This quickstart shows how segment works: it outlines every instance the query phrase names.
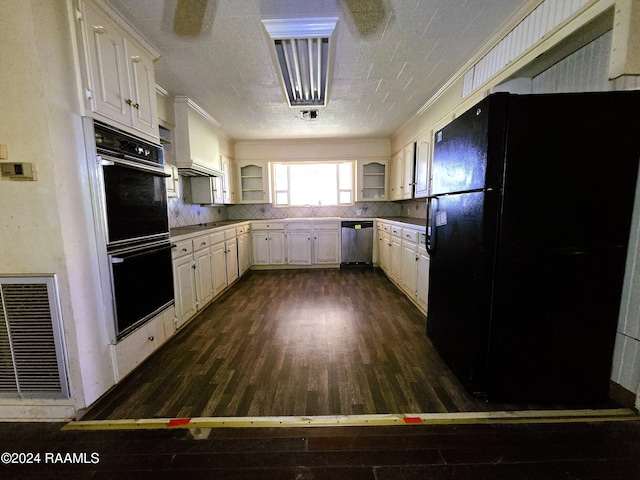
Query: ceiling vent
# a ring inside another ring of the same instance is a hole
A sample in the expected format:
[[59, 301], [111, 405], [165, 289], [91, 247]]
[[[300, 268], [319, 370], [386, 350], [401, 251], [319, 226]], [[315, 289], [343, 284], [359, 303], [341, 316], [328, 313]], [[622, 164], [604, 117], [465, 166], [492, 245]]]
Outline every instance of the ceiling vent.
[[304, 111], [300, 111], [300, 118], [303, 120], [314, 120], [318, 118], [318, 110], [302, 110]]
[[333, 52], [333, 37], [338, 17], [267, 19], [262, 21], [270, 42], [272, 56], [290, 107], [311, 106], [325, 106], [327, 102], [327, 97]]

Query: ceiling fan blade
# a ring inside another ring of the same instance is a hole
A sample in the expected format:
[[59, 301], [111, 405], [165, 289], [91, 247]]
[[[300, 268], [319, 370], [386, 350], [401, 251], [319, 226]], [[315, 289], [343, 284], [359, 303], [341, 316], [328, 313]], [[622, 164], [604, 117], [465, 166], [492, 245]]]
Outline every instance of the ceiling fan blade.
[[180, 37], [196, 38], [202, 33], [204, 21], [208, 6], [209, 0], [178, 0], [176, 7], [173, 24], [173, 30], [176, 35]]

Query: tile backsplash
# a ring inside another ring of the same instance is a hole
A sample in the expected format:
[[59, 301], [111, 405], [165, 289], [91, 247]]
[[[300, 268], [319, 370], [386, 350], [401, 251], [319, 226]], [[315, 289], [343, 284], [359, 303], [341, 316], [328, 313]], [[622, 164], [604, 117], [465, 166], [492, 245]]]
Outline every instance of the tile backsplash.
[[168, 206], [169, 210], [169, 227], [172, 228], [191, 225], [195, 225], [201, 223], [208, 223], [228, 219], [226, 206], [205, 206], [188, 203], [191, 196], [191, 183], [189, 177], [179, 176], [179, 198], [169, 198]]
[[291, 207], [275, 207], [271, 204], [243, 204], [224, 206], [206, 206], [190, 204], [189, 200], [191, 196], [191, 183], [189, 177], [179, 176], [180, 197], [169, 199], [169, 214], [170, 228], [213, 222], [223, 220], [269, 219], [280, 218], [311, 217], [380, 217], [399, 216], [426, 219], [427, 215], [426, 199], [407, 200], [396, 202], [357, 202], [352, 206]]

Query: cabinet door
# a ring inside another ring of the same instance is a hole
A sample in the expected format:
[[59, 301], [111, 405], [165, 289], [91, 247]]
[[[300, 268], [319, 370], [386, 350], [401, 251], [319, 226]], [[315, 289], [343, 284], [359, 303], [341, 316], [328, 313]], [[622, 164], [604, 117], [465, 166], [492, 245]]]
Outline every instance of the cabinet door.
[[269, 233], [267, 232], [257, 231], [252, 234], [252, 241], [253, 263], [256, 265], [268, 265], [270, 260], [269, 255]]
[[242, 276], [250, 267], [250, 253], [251, 255], [250, 246], [250, 235], [245, 233], [237, 237], [238, 257], [238, 264], [239, 276]]
[[391, 242], [389, 264], [389, 274], [391, 278], [397, 282], [399, 282], [400, 278], [401, 265], [402, 261], [401, 244], [401, 239], [392, 235], [391, 238]]
[[416, 297], [417, 303], [426, 311], [428, 307], [427, 303], [429, 283], [429, 274], [430, 258], [425, 248], [421, 247], [418, 251], [418, 267], [416, 291], [417, 289]]
[[238, 267], [238, 250], [236, 237], [232, 239], [226, 240], [226, 267], [227, 279], [228, 285], [238, 279], [239, 274]]
[[339, 231], [321, 231], [314, 231], [314, 263], [319, 264], [335, 264], [340, 263], [340, 235]]
[[269, 239], [268, 243], [269, 247], [269, 264], [285, 264], [285, 243], [284, 232], [271, 232], [269, 235]]
[[175, 301], [175, 308], [177, 321], [176, 326], [179, 327], [197, 312], [197, 302], [193, 257], [189, 255], [173, 261], [174, 277]]
[[213, 278], [212, 265], [210, 257], [210, 250], [208, 247], [194, 253], [196, 286], [196, 290], [198, 305], [198, 310], [203, 308], [212, 300], [214, 295]]
[[294, 231], [287, 233], [287, 254], [288, 264], [292, 264], [307, 265], [311, 264], [311, 231]]
[[141, 48], [131, 41], [126, 41], [130, 92], [128, 97], [131, 101], [132, 126], [138, 130], [157, 136], [157, 132], [158, 128], [154, 66], [153, 61]]
[[211, 255], [214, 289], [214, 294], [217, 295], [223, 291], [228, 286], [227, 279], [226, 254], [226, 249], [225, 242], [220, 242], [211, 247]]
[[403, 241], [402, 246], [401, 260], [400, 281], [401, 286], [407, 295], [415, 300], [417, 275], [417, 252], [418, 248], [416, 243]]
[[402, 199], [403, 174], [404, 158], [404, 152], [405, 151], [401, 150], [394, 155], [392, 159], [391, 166], [390, 184], [391, 184], [390, 191], [391, 189], [391, 200], [397, 200]]
[[426, 134], [419, 139], [416, 143], [415, 177], [415, 189], [414, 198], [423, 198], [427, 196], [429, 192], [429, 188], [431, 157], [431, 149], [430, 134]]
[[233, 160], [228, 156], [221, 154], [221, 167], [223, 174], [223, 200], [225, 204], [232, 204], [236, 203], [235, 184], [235, 170], [233, 164]]
[[409, 199], [413, 198], [414, 182], [414, 176], [415, 148], [413, 143], [404, 148], [404, 162], [402, 172], [403, 179], [402, 184], [402, 199]]
[[130, 107], [125, 103], [128, 98], [128, 81], [126, 69], [124, 37], [119, 28], [101, 11], [91, 3], [83, 2], [84, 37], [86, 44], [88, 87], [90, 91], [90, 110], [96, 112], [119, 123], [130, 124]]

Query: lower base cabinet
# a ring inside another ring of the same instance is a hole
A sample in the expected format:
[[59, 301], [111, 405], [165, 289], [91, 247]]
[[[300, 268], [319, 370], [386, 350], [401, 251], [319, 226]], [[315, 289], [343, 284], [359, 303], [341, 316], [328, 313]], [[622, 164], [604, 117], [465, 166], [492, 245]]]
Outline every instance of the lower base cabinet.
[[198, 312], [204, 308], [218, 295], [239, 278], [238, 247], [235, 228], [225, 230], [177, 242], [173, 249], [174, 286], [176, 327], [179, 328]]

